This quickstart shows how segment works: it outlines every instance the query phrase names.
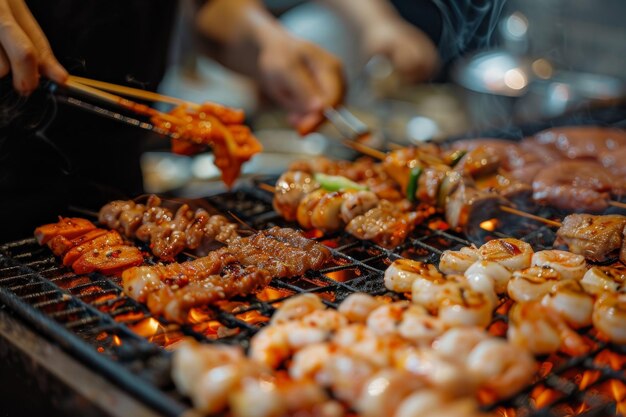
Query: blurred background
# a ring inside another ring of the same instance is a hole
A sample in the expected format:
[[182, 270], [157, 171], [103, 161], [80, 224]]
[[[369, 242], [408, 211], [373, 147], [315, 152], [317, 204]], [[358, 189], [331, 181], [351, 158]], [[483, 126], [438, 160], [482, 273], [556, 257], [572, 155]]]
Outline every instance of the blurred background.
[[[359, 37], [340, 16], [314, 1], [290, 0], [266, 0], [267, 6], [292, 33], [318, 44], [340, 57], [345, 66], [349, 89], [346, 102], [352, 112], [376, 131], [375, 147], [389, 143], [408, 144], [517, 125], [621, 102], [625, 94], [626, 70], [626, 26], [623, 21], [626, 11], [626, 2], [619, 0], [512, 0], [492, 3], [503, 8], [483, 31], [482, 41], [448, 59], [434, 83], [404, 85], [388, 61], [380, 56], [362, 57]], [[338, 133], [331, 126], [323, 126], [319, 132], [302, 139], [286, 125], [284, 115], [262, 98], [253, 82], [226, 69], [201, 55], [191, 31], [193, 1], [181, 2], [171, 47], [170, 67], [160, 88], [163, 93], [196, 102], [213, 101], [245, 109], [250, 124], [266, 150], [244, 166], [243, 176], [255, 174], [278, 175], [293, 160], [318, 155], [331, 155], [336, 158], [349, 158], [355, 156], [336, 140]], [[171, 155], [166, 141], [150, 141], [142, 160], [146, 191], [193, 197], [219, 191], [222, 186], [211, 153], [190, 157]], [[452, 31], [444, 22], [442, 33]]]

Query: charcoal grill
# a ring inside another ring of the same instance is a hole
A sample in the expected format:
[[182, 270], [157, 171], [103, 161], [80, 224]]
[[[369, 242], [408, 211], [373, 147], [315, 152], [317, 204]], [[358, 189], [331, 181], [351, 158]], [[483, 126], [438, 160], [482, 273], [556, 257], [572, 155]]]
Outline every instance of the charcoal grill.
[[[334, 257], [321, 271], [309, 271], [303, 276], [290, 279], [274, 279], [269, 287], [253, 296], [227, 301], [209, 309], [193, 309], [190, 314], [191, 322], [184, 325], [170, 323], [159, 317], [153, 317], [145, 307], [124, 295], [118, 281], [98, 274], [76, 275], [70, 269], [61, 267], [48, 248], [40, 246], [31, 238], [0, 245], [0, 330], [0, 356], [10, 356], [10, 351], [23, 351], [46, 372], [53, 373], [74, 389], [75, 394], [93, 403], [106, 415], [152, 415], [171, 416], [194, 415], [190, 403], [178, 395], [169, 376], [171, 350], [182, 338], [189, 336], [208, 343], [219, 342], [247, 347], [250, 337], [265, 324], [279, 303], [297, 294], [312, 292], [320, 296], [328, 306], [335, 307], [351, 293], [362, 291], [395, 299], [402, 296], [385, 290], [383, 279], [384, 270], [393, 260], [404, 257], [436, 264], [443, 250], [460, 248], [471, 243], [463, 235], [439, 228], [436, 218], [419, 226], [404, 244], [393, 250], [358, 240], [343, 232], [325, 236], [313, 233], [309, 235], [331, 248]], [[556, 354], [541, 359], [540, 378], [513, 398], [497, 402], [485, 397], [481, 399], [486, 410], [496, 410], [501, 416], [558, 416], [573, 415], [598, 416], [626, 414], [626, 346], [616, 346], [598, 338], [593, 329], [587, 329], [583, 334], [593, 348], [587, 356], [572, 358]], [[223, 213], [230, 213], [257, 230], [273, 226], [294, 226], [283, 221], [272, 209], [270, 194], [250, 183], [239, 190], [206, 198], [207, 202]], [[515, 236], [530, 243], [536, 250], [550, 248], [555, 236], [553, 229], [531, 220], [517, 218]], [[624, 110], [608, 109], [603, 114], [611, 120], [588, 116], [578, 116], [577, 122], [622, 125]], [[510, 303], [505, 301], [499, 308], [489, 328], [492, 333], [502, 335], [506, 330], [506, 312]], [[502, 137], [518, 137], [545, 128], [545, 124], [492, 133]], [[495, 237], [507, 237], [501, 232], [489, 232]], [[33, 349], [48, 353], [33, 353]], [[107, 395], [97, 395], [102, 389]]]

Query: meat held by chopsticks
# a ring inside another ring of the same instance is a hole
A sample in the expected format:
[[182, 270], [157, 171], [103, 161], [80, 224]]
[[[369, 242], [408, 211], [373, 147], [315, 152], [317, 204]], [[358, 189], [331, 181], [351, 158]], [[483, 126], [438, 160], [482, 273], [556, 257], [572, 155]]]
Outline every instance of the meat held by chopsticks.
[[[193, 107], [183, 105], [175, 108], [168, 114], [174, 118], [164, 118], [157, 114], [152, 118], [152, 122], [157, 126], [168, 132], [175, 134], [179, 137], [172, 140], [172, 149], [174, 153], [184, 154], [188, 155], [198, 153], [208, 146], [212, 147], [215, 158], [215, 164], [222, 173], [222, 180], [229, 187], [233, 185], [241, 170], [241, 166], [256, 154], [262, 150], [262, 146], [252, 134], [249, 128], [243, 125], [244, 119], [243, 111], [230, 108], [212, 103], [206, 103]], [[181, 120], [176, 124], [174, 120]]]
[[135, 238], [150, 244], [152, 253], [160, 259], [171, 261], [180, 253], [187, 249], [193, 250], [215, 241], [222, 243], [226, 243], [238, 236], [237, 224], [229, 222], [223, 215], [211, 215], [204, 209], [191, 210], [189, 206], [184, 204], [174, 213], [168, 209], [161, 206], [162, 202], [158, 196], [151, 195], [145, 204], [139, 204], [132, 201], [114, 201], [102, 207], [99, 213], [99, 221], [108, 227], [121, 233], [128, 238]]
[[[606, 261], [620, 252], [624, 253], [624, 232], [626, 225], [626, 216], [616, 215], [608, 215], [572, 214], [564, 218], [562, 225], [557, 232], [557, 238], [555, 245], [566, 244], [571, 252], [583, 255], [588, 259], [598, 262]], [[626, 256], [621, 255], [622, 261], [626, 260]]]

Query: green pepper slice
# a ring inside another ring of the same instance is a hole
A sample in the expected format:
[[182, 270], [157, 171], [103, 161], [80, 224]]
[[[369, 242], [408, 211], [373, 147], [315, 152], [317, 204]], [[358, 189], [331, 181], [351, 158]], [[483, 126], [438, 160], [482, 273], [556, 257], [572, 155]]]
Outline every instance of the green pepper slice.
[[316, 173], [314, 176], [316, 182], [318, 182], [323, 189], [333, 192], [334, 191], [357, 190], [361, 191], [368, 190], [368, 187], [357, 183], [343, 176], [329, 175], [321, 173]]
[[407, 187], [406, 194], [407, 199], [411, 202], [415, 202], [416, 198], [415, 194], [416, 194], [418, 187], [418, 181], [423, 171], [421, 167], [418, 166], [411, 169], [409, 176], [409, 179]]

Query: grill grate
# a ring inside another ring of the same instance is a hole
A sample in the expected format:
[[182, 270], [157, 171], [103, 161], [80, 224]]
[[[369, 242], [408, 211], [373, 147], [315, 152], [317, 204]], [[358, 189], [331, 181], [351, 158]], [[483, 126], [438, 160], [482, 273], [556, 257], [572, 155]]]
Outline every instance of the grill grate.
[[[270, 286], [253, 296], [222, 302], [213, 308], [191, 310], [189, 324], [177, 325], [151, 315], [145, 307], [124, 295], [118, 281], [97, 274], [77, 275], [62, 267], [47, 248], [39, 246], [33, 238], [0, 245], [0, 301], [50, 339], [93, 368], [164, 415], [177, 416], [189, 410], [190, 404], [178, 395], [169, 377], [170, 350], [185, 336], [208, 342], [216, 341], [247, 347], [250, 337], [268, 322], [272, 313], [284, 300], [297, 294], [312, 292], [319, 295], [328, 306], [335, 307], [349, 295], [359, 291], [400, 300], [401, 295], [389, 292], [384, 288], [383, 272], [396, 259], [403, 257], [437, 264], [443, 249], [457, 249], [470, 243], [466, 237], [446, 230], [439, 230], [435, 219], [417, 227], [407, 242], [392, 251], [368, 242], [360, 241], [342, 232], [327, 236], [311, 235], [332, 249], [333, 259], [319, 271], [309, 271], [303, 276], [291, 279], [274, 279]], [[593, 348], [587, 356], [572, 358], [557, 354], [540, 359], [541, 368], [539, 379], [514, 397], [505, 401], [494, 402], [487, 398], [481, 398], [487, 410], [496, 410], [500, 416], [542, 416], [551, 417], [571, 415], [600, 416], [626, 414], [626, 346], [617, 346], [598, 339], [591, 328], [583, 333]], [[238, 191], [206, 198], [208, 203], [223, 213], [231, 213], [255, 229], [277, 226], [290, 226], [273, 211], [269, 194], [253, 185]], [[515, 236], [530, 243], [536, 250], [550, 248], [555, 236], [554, 230], [531, 220], [515, 218], [514, 228], [492, 233], [493, 237]], [[504, 301], [497, 311], [489, 330], [501, 336], [506, 330], [506, 314], [511, 302]], [[582, 123], [612, 120], [613, 125], [623, 125], [624, 110], [609, 109], [604, 118], [579, 118]], [[501, 137], [520, 137], [546, 127], [537, 125], [494, 134]]]

